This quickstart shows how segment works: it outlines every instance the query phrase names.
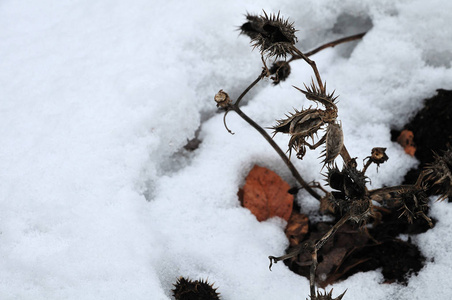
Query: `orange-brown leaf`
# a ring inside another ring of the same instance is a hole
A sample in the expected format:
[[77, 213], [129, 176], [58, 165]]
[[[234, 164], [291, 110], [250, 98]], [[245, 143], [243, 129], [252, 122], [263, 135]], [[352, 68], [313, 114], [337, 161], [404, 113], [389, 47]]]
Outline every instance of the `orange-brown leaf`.
[[266, 168], [255, 165], [248, 175], [243, 190], [243, 206], [249, 209], [256, 217], [260, 222], [275, 216], [281, 217], [287, 221], [292, 213], [293, 201], [293, 195], [289, 194], [290, 185], [279, 177], [276, 173]]

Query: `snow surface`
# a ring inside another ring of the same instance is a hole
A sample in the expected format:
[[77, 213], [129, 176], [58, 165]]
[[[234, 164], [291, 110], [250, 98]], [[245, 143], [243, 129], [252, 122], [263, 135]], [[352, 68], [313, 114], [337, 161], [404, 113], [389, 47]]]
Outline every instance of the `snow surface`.
[[[390, 160], [378, 170], [371, 168], [368, 173], [374, 187], [400, 183], [404, 173], [417, 163], [390, 140], [390, 129], [402, 126], [438, 88], [452, 89], [452, 2], [447, 0], [415, 1], [332, 0], [312, 1], [174, 1], [2, 0], [0, 7], [0, 299], [170, 299], [172, 285], [181, 274], [194, 279], [207, 278], [215, 284], [224, 299], [305, 299], [309, 293], [308, 280], [289, 271], [281, 262], [268, 271], [268, 255], [281, 255], [288, 244], [284, 234], [284, 222], [277, 218], [259, 223], [249, 211], [238, 204], [237, 192], [254, 163], [271, 168], [291, 184], [295, 183], [280, 159], [260, 135], [233, 113], [228, 116], [228, 125], [236, 134], [228, 134], [212, 99], [216, 92], [222, 88], [234, 99], [261, 71], [259, 51], [251, 51], [248, 38], [235, 31], [244, 21], [244, 13], [280, 12], [295, 23], [300, 49], [307, 51], [325, 42], [369, 29], [363, 40], [323, 51], [313, 56], [328, 87], [339, 93], [339, 118], [342, 122], [347, 146], [352, 155], [363, 159], [375, 145], [386, 147]], [[419, 274], [411, 278], [408, 285], [384, 284], [379, 270], [358, 274], [333, 286], [335, 296], [348, 288], [345, 299], [449, 299], [452, 295], [450, 276], [452, 269], [452, 204], [433, 202], [431, 215], [438, 220], [436, 228], [412, 238], [420, 247], [429, 262]], [[271, 126], [287, 112], [308, 103], [292, 86], [311, 81], [312, 71], [299, 60], [292, 64], [292, 74], [287, 81], [275, 87], [268, 81], [261, 82], [244, 100], [243, 110], [264, 126]], [[310, 152], [303, 161], [293, 161], [307, 180], [320, 179], [318, 152]], [[316, 201], [303, 194], [297, 199], [307, 212], [318, 209]], [[189, 152], [182, 148], [198, 131], [202, 142], [197, 150]], [[288, 141], [286, 136], [279, 135], [274, 138], [285, 150]]]

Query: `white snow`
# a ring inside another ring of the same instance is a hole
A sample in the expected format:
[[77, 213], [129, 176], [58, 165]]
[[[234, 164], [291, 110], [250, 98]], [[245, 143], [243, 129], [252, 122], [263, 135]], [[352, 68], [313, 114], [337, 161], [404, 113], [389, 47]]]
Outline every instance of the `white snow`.
[[[178, 277], [207, 278], [215, 284], [224, 299], [305, 299], [309, 293], [309, 281], [291, 272], [281, 262], [268, 271], [268, 255], [282, 255], [287, 245], [283, 220], [273, 219], [259, 223], [251, 213], [239, 204], [236, 192], [255, 163], [271, 168], [290, 183], [294, 183], [290, 173], [273, 150], [257, 132], [232, 112], [226, 122], [235, 135], [227, 133], [213, 100], [215, 93], [222, 88], [234, 99], [260, 74], [261, 64], [258, 50], [252, 51], [247, 36], [239, 36], [237, 27], [243, 23], [245, 13], [278, 12], [296, 23], [299, 49], [306, 51], [325, 42], [364, 30], [370, 30], [362, 41], [325, 50], [313, 56], [328, 87], [339, 94], [339, 117], [343, 125], [346, 145], [352, 155], [363, 159], [374, 146], [387, 147], [390, 160], [376, 171], [373, 167], [368, 173], [374, 187], [400, 183], [405, 172], [418, 162], [406, 156], [400, 146], [390, 141], [390, 128], [402, 126], [422, 105], [422, 99], [434, 95], [437, 88], [452, 89], [452, 2], [446, 0], [424, 1], [363, 1], [355, 0], [291, 1], [281, 4], [276, 1], [112, 1], [102, 0], [50, 1], [3, 0], [0, 7], [0, 299], [171, 299], [172, 285]], [[452, 296], [449, 276], [452, 270], [451, 203], [432, 203], [432, 215], [438, 220], [436, 228], [413, 238], [429, 261], [423, 270], [411, 279], [408, 286], [383, 284], [379, 270], [358, 274], [333, 286], [335, 296], [348, 289], [344, 299], [446, 299]], [[268, 81], [261, 82], [245, 98], [242, 109], [264, 127], [272, 126], [288, 112], [309, 104], [293, 87], [310, 81], [313, 72], [299, 60], [292, 64], [292, 73], [288, 80], [275, 87]], [[313, 151], [302, 161], [293, 161], [307, 180], [320, 179], [318, 152]], [[197, 150], [190, 153], [182, 148], [198, 129], [202, 142]], [[316, 201], [301, 193], [298, 201], [309, 210], [316, 210]], [[286, 150], [288, 140], [286, 136], [278, 135], [274, 139]]]

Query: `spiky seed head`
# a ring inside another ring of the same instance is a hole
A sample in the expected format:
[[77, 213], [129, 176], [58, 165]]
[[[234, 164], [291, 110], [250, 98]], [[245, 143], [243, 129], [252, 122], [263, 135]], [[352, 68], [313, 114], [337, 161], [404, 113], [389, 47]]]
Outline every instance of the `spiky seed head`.
[[420, 217], [427, 221], [431, 228], [433, 225], [432, 220], [426, 215], [428, 211], [428, 197], [425, 192], [421, 190], [419, 191], [402, 190], [397, 193], [396, 197], [401, 200], [402, 206], [398, 209], [402, 212], [400, 213], [399, 218], [404, 216], [410, 224], [415, 219]]
[[363, 199], [366, 195], [366, 188], [367, 178], [362, 171], [357, 170], [356, 159], [351, 159], [344, 167], [342, 171], [344, 175], [344, 191], [347, 197], [351, 199]]
[[286, 119], [277, 120], [278, 124], [270, 129], [274, 129], [274, 134], [279, 132], [289, 134], [290, 138], [288, 146], [290, 153], [292, 150], [296, 151], [298, 159], [302, 159], [306, 151], [306, 146], [307, 144], [306, 139], [313, 137], [324, 124], [322, 119], [321, 110], [313, 109], [306, 109], [301, 111], [296, 111], [288, 115]]
[[328, 294], [326, 291], [323, 293], [317, 290], [316, 295], [310, 295], [310, 300], [341, 300], [345, 294], [346, 292], [346, 291], [337, 297], [336, 298], [332, 298], [332, 294], [333, 290], [332, 288]]
[[258, 47], [260, 50], [262, 55], [266, 55], [269, 57], [275, 57], [277, 60], [280, 56], [285, 58], [290, 53], [293, 46], [297, 41], [295, 34], [296, 30], [293, 26], [293, 23], [289, 23], [289, 21], [282, 18], [279, 13], [277, 15], [273, 14], [268, 15], [264, 10], [262, 15], [260, 17], [263, 23], [261, 32], [259, 32], [252, 40], [254, 48]]
[[427, 174], [423, 180], [423, 184], [430, 186], [433, 192], [440, 195], [439, 202], [447, 198], [452, 199], [452, 148], [450, 145], [447, 150], [441, 155], [435, 154], [435, 158], [434, 162], [430, 164], [426, 167], [424, 171]]
[[221, 89], [214, 97], [215, 102], [216, 100], [217, 106], [218, 107], [225, 108], [228, 106], [229, 106], [232, 101], [229, 97], [229, 95]]
[[220, 300], [220, 295], [217, 291], [216, 292], [217, 288], [213, 288], [213, 284], [209, 284], [206, 280], [197, 280], [193, 281], [184, 277], [180, 277], [174, 285], [175, 288], [172, 290], [174, 298], [177, 300]]
[[328, 167], [327, 176], [326, 174], [328, 184], [332, 189], [339, 190], [343, 190], [344, 182], [344, 175], [336, 166], [332, 167]]
[[[325, 108], [333, 110], [337, 112], [336, 100], [339, 97], [334, 95], [335, 91], [329, 94], [325, 92], [322, 92], [322, 90], [318, 87], [317, 86], [313, 79], [311, 80], [311, 84], [312, 85], [308, 86], [304, 83], [305, 90], [299, 88], [295, 86], [292, 86], [304, 94], [308, 100], [309, 100], [323, 104]], [[324, 87], [324, 88], [326, 92], [326, 84], [325, 82]]]

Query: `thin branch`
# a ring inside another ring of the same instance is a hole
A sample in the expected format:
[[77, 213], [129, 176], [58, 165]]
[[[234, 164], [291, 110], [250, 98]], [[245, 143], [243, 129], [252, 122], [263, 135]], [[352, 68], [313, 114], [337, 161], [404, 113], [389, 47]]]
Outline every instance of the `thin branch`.
[[[348, 42], [360, 39], [367, 33], [365, 32], [362, 33], [343, 38], [327, 43], [316, 48], [308, 52], [304, 53], [308, 57], [317, 53], [325, 49], [330, 47], [334, 47], [337, 45]], [[292, 57], [290, 61], [295, 60], [300, 58], [302, 57]]]
[[317, 255], [317, 250], [314, 250], [311, 254], [311, 258], [312, 260], [310, 270], [310, 291], [311, 299], [315, 299], [316, 292], [315, 289], [315, 277], [318, 264]]
[[349, 214], [345, 214], [320, 240], [316, 242], [315, 247], [315, 251], [318, 251], [336, 232], [341, 226], [347, 222], [350, 218]]
[[242, 93], [238, 98], [234, 105], [237, 106], [238, 106], [240, 102], [247, 93], [263, 78], [265, 77], [266, 73], [266, 72], [264, 69], [261, 74], [257, 77], [257, 79], [252, 82]]

